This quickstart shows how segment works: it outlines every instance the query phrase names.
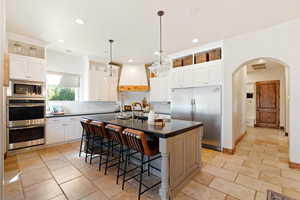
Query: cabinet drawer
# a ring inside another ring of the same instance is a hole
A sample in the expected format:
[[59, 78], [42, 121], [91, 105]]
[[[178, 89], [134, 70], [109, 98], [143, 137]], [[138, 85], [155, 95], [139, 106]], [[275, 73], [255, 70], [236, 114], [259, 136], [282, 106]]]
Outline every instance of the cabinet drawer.
[[192, 65], [193, 63], [193, 55], [189, 55], [191, 56], [187, 56], [182, 59], [183, 60], [182, 63], [183, 61], [183, 66]]

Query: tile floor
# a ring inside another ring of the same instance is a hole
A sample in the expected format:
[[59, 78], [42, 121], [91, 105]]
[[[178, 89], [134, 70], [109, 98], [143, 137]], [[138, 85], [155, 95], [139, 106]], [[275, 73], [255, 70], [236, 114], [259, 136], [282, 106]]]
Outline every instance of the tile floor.
[[[283, 136], [280, 131], [270, 129], [250, 128], [247, 134], [237, 147], [237, 151], [235, 155], [228, 155], [205, 149], [202, 151], [203, 169], [177, 196], [175, 200], [266, 200], [266, 191], [269, 189], [282, 193], [300, 200], [300, 171], [289, 169], [288, 164], [288, 138]], [[137, 199], [136, 191], [137, 187], [136, 183], [132, 182], [127, 185], [124, 191], [121, 190], [121, 186], [115, 184], [115, 172], [112, 168], [107, 176], [97, 170], [97, 162], [91, 165], [85, 163], [83, 157], [79, 158], [78, 155], [79, 143], [77, 142], [8, 157], [5, 161], [5, 190], [6, 200], [19, 200], [23, 199], [34, 200], [63, 200], [67, 199], [74, 200], [126, 200]], [[148, 200], [152, 199], [159, 200], [157, 188], [143, 195], [141, 199]]]

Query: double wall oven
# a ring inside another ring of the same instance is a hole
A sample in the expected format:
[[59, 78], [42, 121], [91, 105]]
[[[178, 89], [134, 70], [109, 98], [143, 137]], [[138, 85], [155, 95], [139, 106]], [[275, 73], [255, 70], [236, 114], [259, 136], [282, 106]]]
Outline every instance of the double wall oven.
[[45, 111], [46, 105], [44, 93], [44, 84], [39, 82], [12, 81], [11, 80], [9, 91], [10, 93], [7, 99], [7, 117], [8, 149], [12, 150], [34, 146], [44, 144], [45, 142]]

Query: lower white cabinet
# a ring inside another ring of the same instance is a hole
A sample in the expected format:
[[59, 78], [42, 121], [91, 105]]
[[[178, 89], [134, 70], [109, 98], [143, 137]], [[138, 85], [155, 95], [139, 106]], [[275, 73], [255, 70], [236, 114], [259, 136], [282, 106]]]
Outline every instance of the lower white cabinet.
[[57, 117], [55, 118], [49, 118], [47, 119], [46, 130], [46, 144], [51, 144], [65, 142], [75, 140], [80, 138], [82, 133], [82, 128], [80, 122], [81, 117]]

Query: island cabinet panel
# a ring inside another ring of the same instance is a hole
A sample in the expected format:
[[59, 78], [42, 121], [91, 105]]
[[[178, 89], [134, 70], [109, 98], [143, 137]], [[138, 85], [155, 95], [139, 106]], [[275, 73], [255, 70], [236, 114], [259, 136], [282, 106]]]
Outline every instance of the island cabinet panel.
[[168, 193], [172, 199], [180, 192], [183, 187], [191, 181], [196, 174], [200, 172], [201, 164], [201, 144], [203, 132], [203, 127], [199, 127], [194, 129], [193, 129], [176, 136], [168, 138], [160, 138], [160, 151], [162, 155], [162, 175], [161, 173], [162, 184], [160, 192], [162, 199], [166, 196], [165, 193]]

